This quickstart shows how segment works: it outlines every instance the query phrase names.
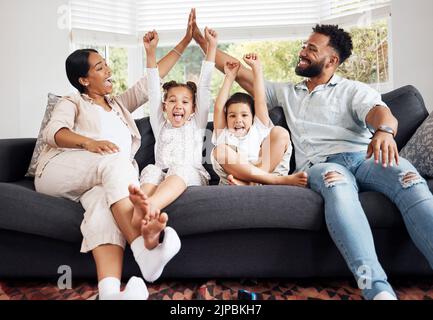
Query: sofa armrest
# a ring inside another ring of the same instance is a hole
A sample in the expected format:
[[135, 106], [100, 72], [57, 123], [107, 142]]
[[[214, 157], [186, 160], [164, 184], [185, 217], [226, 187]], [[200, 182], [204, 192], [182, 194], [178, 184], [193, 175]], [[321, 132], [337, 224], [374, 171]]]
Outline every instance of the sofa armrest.
[[11, 182], [19, 180], [23, 178], [27, 171], [29, 166], [36, 142], [36, 139], [32, 138], [27, 138], [25, 139], [0, 139], [0, 182]]

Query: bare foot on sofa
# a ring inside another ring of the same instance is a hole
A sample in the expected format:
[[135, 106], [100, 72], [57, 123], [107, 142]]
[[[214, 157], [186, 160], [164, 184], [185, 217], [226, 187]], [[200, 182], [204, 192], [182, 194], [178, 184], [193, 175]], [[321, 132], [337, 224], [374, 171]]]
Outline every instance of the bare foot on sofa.
[[249, 183], [242, 180], [240, 180], [236, 178], [232, 175], [228, 175], [227, 178], [228, 184], [234, 186], [253, 186], [258, 185], [257, 183], [249, 182]]
[[144, 218], [150, 215], [150, 204], [148, 198], [144, 192], [138, 187], [133, 185], [128, 186], [129, 194], [129, 200], [133, 203], [134, 207], [133, 214], [131, 222], [133, 226], [138, 228], [141, 227], [141, 223]]
[[308, 181], [308, 176], [306, 172], [300, 172], [298, 173], [286, 176], [280, 177], [285, 180], [283, 181], [286, 182], [281, 184], [283, 184], [301, 187], [307, 187]]
[[155, 215], [153, 215], [148, 219], [143, 219], [141, 226], [141, 231], [144, 241], [145, 247], [149, 250], [151, 250], [157, 246], [158, 246], [159, 242], [160, 233], [165, 229], [168, 219], [168, 215], [164, 212], [160, 214], [160, 210], [156, 210]]

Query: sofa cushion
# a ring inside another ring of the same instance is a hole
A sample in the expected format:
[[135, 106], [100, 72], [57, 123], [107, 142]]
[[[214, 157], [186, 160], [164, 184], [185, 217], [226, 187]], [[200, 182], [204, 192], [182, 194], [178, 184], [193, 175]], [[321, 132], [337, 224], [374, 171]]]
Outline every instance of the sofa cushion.
[[34, 177], [40, 154], [46, 145], [42, 140], [42, 134], [50, 119], [55, 106], [61, 97], [50, 93], [48, 95], [48, 100], [44, 116], [41, 124], [40, 129], [34, 150], [26, 176], [29, 177]]
[[[310, 231], [326, 230], [323, 208], [323, 200], [318, 194], [308, 189], [284, 186], [248, 187], [210, 186], [206, 187], [191, 187], [175, 202], [165, 210], [169, 215], [169, 225], [173, 226], [181, 236], [246, 229], [292, 229]], [[80, 204], [64, 199], [49, 196], [35, 192], [32, 179], [25, 179], [14, 183], [0, 183], [0, 202], [2, 206], [0, 217], [0, 229], [22, 232], [75, 243], [80, 243], [82, 239], [80, 227], [84, 211]], [[371, 226], [375, 228], [405, 228], [401, 216], [395, 206], [383, 195], [373, 192], [360, 193], [360, 200]], [[433, 180], [428, 180], [429, 187], [433, 192]]]
[[405, 86], [383, 95], [382, 98], [385, 103], [389, 106], [393, 114], [399, 122], [398, 134], [395, 139], [400, 150], [406, 145], [416, 131], [428, 116], [428, 112], [425, 106], [423, 98], [417, 89], [412, 86]]
[[422, 176], [430, 178], [433, 178], [433, 112], [416, 132], [400, 153], [400, 155], [410, 161], [415, 167]]

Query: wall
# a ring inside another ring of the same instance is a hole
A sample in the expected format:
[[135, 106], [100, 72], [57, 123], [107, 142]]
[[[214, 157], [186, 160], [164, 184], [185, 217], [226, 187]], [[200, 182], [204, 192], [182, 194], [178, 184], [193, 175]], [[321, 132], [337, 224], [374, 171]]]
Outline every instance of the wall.
[[61, 6], [66, 4], [68, 0], [14, 0], [14, 1], [0, 1], [0, 10], [3, 14], [0, 23], [0, 36], [1, 50], [0, 69], [2, 73], [0, 80], [0, 92], [2, 99], [0, 107], [0, 138], [36, 137], [39, 131], [39, 127], [45, 110], [48, 92], [60, 94], [66, 94], [73, 91], [67, 80], [64, 69], [64, 62], [69, 52], [68, 30], [59, 28], [58, 21], [61, 16], [58, 11]]
[[431, 111], [433, 111], [433, 40], [432, 32], [433, 28], [433, 1], [429, 0], [392, 0], [392, 28], [394, 79], [394, 87], [398, 87], [409, 84], [416, 86], [423, 96], [427, 107]]

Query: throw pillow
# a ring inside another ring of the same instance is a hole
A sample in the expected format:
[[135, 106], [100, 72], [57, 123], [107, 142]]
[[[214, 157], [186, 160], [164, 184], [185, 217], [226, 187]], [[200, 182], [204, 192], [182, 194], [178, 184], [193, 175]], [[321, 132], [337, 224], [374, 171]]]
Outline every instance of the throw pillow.
[[40, 129], [36, 144], [28, 170], [25, 176], [28, 177], [34, 177], [35, 175], [37, 165], [40, 154], [46, 145], [42, 140], [42, 134], [50, 119], [55, 106], [61, 97], [50, 93], [48, 95], [48, 101], [45, 113]]
[[400, 155], [408, 160], [412, 163], [422, 176], [429, 178], [433, 178], [433, 112], [419, 128], [414, 135], [407, 144], [401, 151]]

